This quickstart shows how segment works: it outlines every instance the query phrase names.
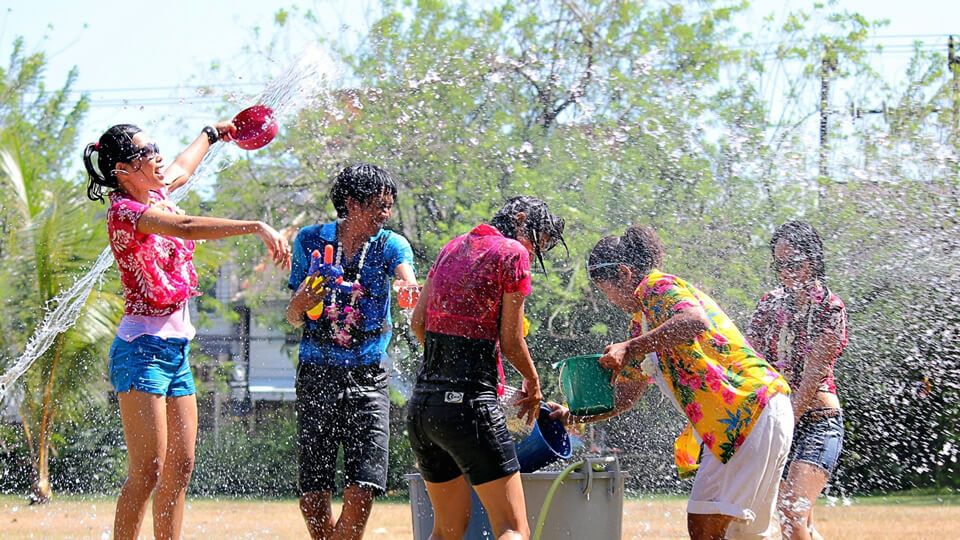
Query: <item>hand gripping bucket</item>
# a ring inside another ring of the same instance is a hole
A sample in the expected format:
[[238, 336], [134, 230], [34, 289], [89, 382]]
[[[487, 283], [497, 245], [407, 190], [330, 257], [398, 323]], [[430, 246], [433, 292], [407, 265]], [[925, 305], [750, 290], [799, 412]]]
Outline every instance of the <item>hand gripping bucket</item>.
[[559, 420], [549, 418], [550, 408], [541, 404], [539, 415], [529, 436], [516, 447], [516, 451], [521, 473], [528, 473], [536, 471], [549, 464], [561, 459], [569, 459], [572, 454], [572, 445], [563, 423]]
[[586, 416], [606, 413], [612, 411], [615, 406], [615, 387], [610, 384], [614, 371], [602, 367], [597, 360], [602, 356], [595, 354], [574, 357], [563, 360], [556, 364], [560, 370], [559, 378], [561, 389], [568, 400], [568, 404], [571, 414], [578, 416]]

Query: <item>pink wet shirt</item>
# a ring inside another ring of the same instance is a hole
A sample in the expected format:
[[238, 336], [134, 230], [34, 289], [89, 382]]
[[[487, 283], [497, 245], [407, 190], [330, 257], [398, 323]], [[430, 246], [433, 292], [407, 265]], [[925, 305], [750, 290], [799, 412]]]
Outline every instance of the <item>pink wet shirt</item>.
[[750, 342], [784, 377], [792, 388], [800, 388], [807, 353], [821, 334], [834, 334], [838, 340], [837, 348], [831, 356], [825, 373], [818, 387], [818, 391], [833, 394], [837, 393], [834, 372], [835, 363], [842, 354], [848, 342], [847, 327], [847, 315], [843, 301], [824, 286], [820, 286], [809, 292], [810, 299], [803, 312], [799, 312], [794, 299], [783, 287], [772, 290], [762, 297], [752, 317], [747, 333]]
[[520, 242], [505, 237], [495, 228], [486, 224], [480, 224], [467, 234], [453, 239], [442, 249], [428, 275], [431, 285], [426, 311], [426, 331], [476, 339], [499, 340], [499, 322], [503, 294], [519, 292], [525, 296], [531, 293], [529, 254]]
[[115, 191], [110, 194], [111, 204], [106, 217], [109, 242], [118, 265], [125, 303], [125, 315], [136, 315], [154, 317], [165, 317], [183, 308], [190, 297], [201, 294], [196, 290], [197, 275], [192, 262], [196, 242], [175, 237], [136, 232], [136, 225], [141, 215], [149, 208], [175, 213], [179, 210], [167, 200], [167, 191], [152, 191], [148, 205], [141, 203], [123, 193]]
[[[425, 330], [435, 333], [498, 341], [500, 316], [503, 294], [519, 292], [526, 297], [531, 291], [531, 278], [528, 251], [517, 241], [503, 236], [496, 228], [486, 224], [480, 224], [467, 234], [454, 238], [443, 247], [428, 275], [431, 282], [430, 293], [427, 301]], [[498, 348], [497, 365], [499, 379], [498, 394], [503, 394], [505, 378]]]

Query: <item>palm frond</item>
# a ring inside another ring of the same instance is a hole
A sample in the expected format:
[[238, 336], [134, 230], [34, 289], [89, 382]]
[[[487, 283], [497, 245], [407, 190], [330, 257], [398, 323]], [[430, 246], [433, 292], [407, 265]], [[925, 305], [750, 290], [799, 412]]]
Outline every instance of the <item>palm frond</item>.
[[16, 197], [16, 206], [22, 217], [29, 220], [28, 210], [27, 212], [28, 205], [27, 196], [22, 171], [18, 160], [14, 157], [12, 153], [5, 148], [0, 148], [0, 173], [2, 173], [2, 178], [9, 182]]

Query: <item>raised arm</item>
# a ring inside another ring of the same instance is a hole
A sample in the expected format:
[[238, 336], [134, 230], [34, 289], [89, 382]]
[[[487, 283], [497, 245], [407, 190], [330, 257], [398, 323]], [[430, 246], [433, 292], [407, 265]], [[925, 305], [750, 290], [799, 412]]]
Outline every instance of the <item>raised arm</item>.
[[550, 415], [551, 418], [559, 419], [566, 424], [586, 423], [599, 421], [611, 418], [629, 410], [635, 405], [649, 384], [645, 381], [617, 381], [615, 391], [615, 405], [613, 410], [607, 413], [580, 417], [572, 415], [566, 407], [553, 402], [545, 403], [552, 411]]
[[[174, 161], [166, 170], [166, 176], [172, 179], [168, 185], [168, 191], [172, 192], [186, 183], [194, 172], [205, 155], [212, 146], [206, 132], [202, 132]], [[216, 130], [221, 141], [231, 141], [237, 129], [229, 120], [216, 123], [212, 127]]]
[[709, 328], [709, 320], [701, 305], [690, 305], [680, 309], [669, 319], [661, 325], [633, 339], [607, 346], [599, 361], [602, 366], [615, 371], [614, 378], [624, 369], [630, 360], [641, 357], [651, 352], [667, 349], [691, 341]]

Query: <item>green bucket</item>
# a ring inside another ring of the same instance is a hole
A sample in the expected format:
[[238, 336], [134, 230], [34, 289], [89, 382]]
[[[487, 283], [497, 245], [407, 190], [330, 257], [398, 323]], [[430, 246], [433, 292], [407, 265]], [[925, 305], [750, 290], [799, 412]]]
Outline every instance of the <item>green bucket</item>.
[[598, 361], [601, 355], [595, 354], [568, 358], [555, 364], [560, 370], [559, 378], [561, 389], [567, 398], [570, 411], [575, 416], [585, 416], [601, 414], [612, 411], [615, 406], [615, 387], [610, 384], [614, 371], [602, 367]]

